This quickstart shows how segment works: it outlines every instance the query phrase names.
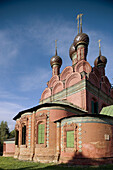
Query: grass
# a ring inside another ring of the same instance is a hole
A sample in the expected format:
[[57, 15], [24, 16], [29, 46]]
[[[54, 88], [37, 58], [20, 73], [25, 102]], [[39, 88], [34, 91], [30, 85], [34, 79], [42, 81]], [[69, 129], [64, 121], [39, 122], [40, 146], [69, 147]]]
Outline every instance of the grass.
[[90, 167], [92, 166], [87, 167], [89, 166], [82, 167], [84, 166], [70, 166], [63, 164], [65, 165], [59, 165], [47, 163], [43, 164], [42, 163], [38, 163], [27, 161], [20, 161], [17, 159], [15, 159], [11, 157], [0, 157], [0, 170], [6, 169], [11, 170], [16, 170], [14, 169], [21, 170], [30, 170], [34, 169], [43, 170], [55, 170], [53, 169], [58, 170], [84, 170], [82, 169], [89, 170], [113, 170], [113, 165], [108, 165], [98, 166]]

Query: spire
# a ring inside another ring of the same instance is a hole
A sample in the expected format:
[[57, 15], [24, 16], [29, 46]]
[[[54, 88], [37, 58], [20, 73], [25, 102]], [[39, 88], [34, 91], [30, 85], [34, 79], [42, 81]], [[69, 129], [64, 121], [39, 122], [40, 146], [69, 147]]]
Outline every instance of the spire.
[[99, 46], [99, 56], [101, 56], [101, 50], [100, 41], [102, 40], [98, 40]]
[[82, 18], [83, 14], [80, 14], [80, 33], [82, 33]]
[[79, 35], [79, 21], [80, 15], [78, 13], [76, 20], [78, 20], [77, 25], [78, 33]]
[[57, 57], [57, 40], [55, 40], [55, 54]]

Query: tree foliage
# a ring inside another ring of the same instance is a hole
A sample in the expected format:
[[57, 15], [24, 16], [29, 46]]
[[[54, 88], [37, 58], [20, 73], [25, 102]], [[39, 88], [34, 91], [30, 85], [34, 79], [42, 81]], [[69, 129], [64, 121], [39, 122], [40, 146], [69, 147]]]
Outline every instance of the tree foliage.
[[0, 126], [0, 155], [2, 155], [3, 149], [3, 142], [7, 139], [15, 137], [15, 130], [13, 130], [10, 132], [9, 133], [9, 129], [8, 125], [6, 121], [1, 121]]
[[4, 122], [5, 121], [1, 121], [0, 128], [0, 141], [2, 145], [3, 143], [3, 141], [9, 138], [9, 134], [10, 136], [8, 125], [6, 121]]
[[11, 138], [15, 137], [15, 129], [11, 131], [10, 134], [9, 138]]

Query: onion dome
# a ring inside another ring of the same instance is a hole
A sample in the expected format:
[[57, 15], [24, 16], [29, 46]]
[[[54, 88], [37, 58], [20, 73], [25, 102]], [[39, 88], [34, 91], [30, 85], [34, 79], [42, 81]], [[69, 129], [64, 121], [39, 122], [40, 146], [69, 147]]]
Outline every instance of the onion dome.
[[100, 66], [101, 66], [105, 67], [107, 62], [107, 58], [106, 57], [101, 55], [102, 56], [99, 56], [96, 58], [94, 62], [94, 66], [97, 66], [95, 67]]
[[74, 44], [75, 48], [78, 44], [82, 43], [88, 45], [89, 43], [89, 38], [87, 34], [83, 33], [77, 33], [79, 34], [75, 37], [74, 42]]
[[74, 44], [72, 44], [69, 50], [69, 54], [71, 59], [72, 59], [72, 55], [75, 51], [76, 52]]
[[95, 59], [94, 64], [95, 67], [100, 66], [101, 66], [105, 67], [107, 62], [107, 58], [106, 57], [101, 55], [101, 51], [100, 42], [102, 40], [97, 41], [99, 42], [99, 56]]
[[52, 57], [50, 61], [51, 67], [53, 67], [53, 65], [59, 65], [61, 68], [62, 63], [62, 59], [57, 55], [57, 49], [55, 54], [56, 55]]

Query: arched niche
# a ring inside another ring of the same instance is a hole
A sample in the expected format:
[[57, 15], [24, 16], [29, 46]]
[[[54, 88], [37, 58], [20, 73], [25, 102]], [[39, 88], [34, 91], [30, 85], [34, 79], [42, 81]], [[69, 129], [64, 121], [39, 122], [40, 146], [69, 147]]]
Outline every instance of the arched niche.
[[73, 74], [73, 68], [70, 66], [69, 66], [65, 68], [62, 72], [60, 76], [60, 80], [65, 80], [72, 72]]
[[49, 88], [54, 86], [57, 81], [59, 81], [59, 77], [56, 75], [54, 75], [50, 80], [48, 84], [48, 86]]
[[63, 90], [63, 84], [60, 80], [58, 83], [57, 81], [54, 87], [53, 86], [52, 94], [55, 94]]
[[88, 80], [95, 86], [99, 88], [100, 87], [99, 78], [94, 74], [96, 73], [92, 72], [89, 74], [89, 79]]
[[84, 71], [87, 73], [90, 73], [91, 72], [91, 68], [90, 64], [86, 61], [84, 60], [79, 61], [77, 64], [76, 64], [74, 68], [75, 72], [79, 72], [80, 73]]
[[71, 86], [72, 86], [80, 81], [81, 81], [81, 75], [79, 73], [75, 72], [76, 73], [72, 73], [68, 78], [66, 81], [65, 86], [67, 88]]
[[43, 92], [41, 96], [41, 100], [43, 100], [51, 96], [51, 92], [50, 88], [46, 88]]

